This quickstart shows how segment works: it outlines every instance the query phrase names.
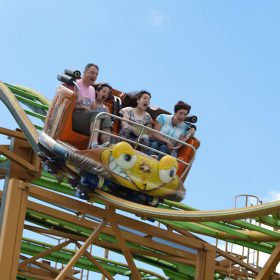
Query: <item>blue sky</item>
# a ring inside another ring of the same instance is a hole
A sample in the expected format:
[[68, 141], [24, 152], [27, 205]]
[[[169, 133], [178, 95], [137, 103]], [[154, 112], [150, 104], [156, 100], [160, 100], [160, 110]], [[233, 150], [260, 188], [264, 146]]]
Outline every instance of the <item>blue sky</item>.
[[[240, 194], [254, 194], [264, 201], [280, 199], [280, 151], [279, 112], [280, 96], [279, 75], [280, 56], [279, 17], [280, 1], [189, 1], [145, 0], [137, 1], [125, 0], [115, 1], [111, 0], [103, 1], [90, 0], [72, 1], [38, 1], [0, 0], [1, 11], [0, 80], [13, 84], [20, 84], [34, 89], [52, 100], [58, 82], [55, 77], [67, 67], [81, 69], [89, 62], [97, 63], [100, 68], [99, 81], [109, 82], [114, 88], [124, 91], [146, 89], [152, 93], [152, 103], [171, 111], [178, 100], [184, 100], [192, 105], [192, 113], [198, 115], [197, 136], [202, 143], [186, 182], [188, 193], [183, 203], [202, 209], [221, 209], [233, 207], [233, 197]], [[6, 110], [0, 104], [0, 125], [11, 128], [16, 128]]]
[[[160, 106], [170, 111], [178, 100], [184, 100], [192, 105], [192, 113], [198, 115], [197, 136], [202, 143], [186, 184], [188, 194], [184, 202], [200, 209], [213, 209], [228, 208], [233, 205], [233, 196], [244, 193], [258, 195], [262, 200], [272, 199], [271, 195], [274, 191], [274, 200], [280, 192], [280, 176], [278, 171], [280, 163], [279, 104], [279, 87], [280, 43], [278, 33], [280, 20], [278, 14], [280, 3], [276, 1], [133, 1], [127, 0], [113, 1], [56, 1], [1, 1], [1, 12], [0, 79], [11, 84], [20, 84], [34, 89], [44, 94], [47, 98], [52, 99], [57, 85], [56, 75], [68, 67], [82, 69], [87, 62], [97, 63], [100, 67], [99, 81], [109, 82], [114, 87], [123, 91], [146, 89], [152, 93], [152, 104]], [[9, 114], [1, 110], [1, 124], [14, 129], [14, 125], [7, 123]]]

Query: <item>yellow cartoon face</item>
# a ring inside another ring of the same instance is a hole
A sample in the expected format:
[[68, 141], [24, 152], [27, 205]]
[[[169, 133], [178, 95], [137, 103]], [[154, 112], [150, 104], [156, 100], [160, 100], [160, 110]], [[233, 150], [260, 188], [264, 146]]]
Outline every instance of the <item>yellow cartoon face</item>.
[[107, 168], [110, 173], [118, 183], [129, 188], [143, 192], [149, 192], [150, 194], [159, 196], [172, 193], [179, 187], [179, 179], [176, 173], [178, 167], [176, 159], [170, 156], [165, 156], [159, 161], [134, 150], [131, 145], [125, 142], [120, 142], [112, 148], [104, 150], [101, 155], [101, 161]]

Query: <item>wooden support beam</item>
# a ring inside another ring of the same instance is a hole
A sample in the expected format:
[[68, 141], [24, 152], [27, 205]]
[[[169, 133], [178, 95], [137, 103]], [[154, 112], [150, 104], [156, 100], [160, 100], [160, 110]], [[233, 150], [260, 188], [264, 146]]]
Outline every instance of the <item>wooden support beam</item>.
[[[43, 269], [43, 271], [46, 271], [50, 273], [51, 279], [53, 279], [59, 274], [61, 270], [57, 269], [46, 264], [41, 262], [35, 261], [34, 261], [31, 263], [38, 267]], [[18, 274], [21, 274], [21, 271], [30, 272], [30, 267], [28, 266], [24, 267], [21, 267], [18, 272]], [[74, 280], [78, 280], [79, 279], [71, 275], [67, 275], [67, 277], [66, 279]], [[20, 259], [26, 260], [28, 258], [22, 255], [21, 254]]]
[[257, 277], [256, 280], [267, 280], [271, 277], [273, 272], [280, 261], [280, 241], [273, 251], [265, 265], [260, 272]]
[[87, 249], [93, 242], [96, 238], [97, 239], [99, 234], [106, 225], [106, 220], [99, 224], [99, 225], [92, 233], [83, 245], [76, 253], [69, 262], [55, 279], [56, 280], [62, 280], [66, 277], [68, 272], [75, 264], [78, 260], [84, 253]]
[[[107, 248], [103, 248], [105, 249], [104, 254], [104, 258], [109, 259], [109, 250]], [[100, 280], [105, 280], [106, 279], [105, 275], [102, 275], [102, 279]]]
[[45, 280], [53, 280], [53, 278], [51, 277], [40, 275], [39, 276], [37, 272], [36, 274], [37, 270], [36, 269], [32, 269], [32, 272], [28, 272], [22, 271], [18, 274], [25, 277], [29, 278], [28, 279], [32, 278], [30, 279]]
[[15, 179], [10, 179], [8, 186], [5, 207], [3, 215], [2, 225], [0, 239], [0, 263], [1, 279], [12, 280], [16, 279], [18, 269], [18, 261], [20, 253], [21, 245], [22, 234], [26, 212], [28, 193], [25, 185], [22, 181]]
[[[35, 198], [36, 197], [45, 201], [58, 204], [62, 207], [76, 210], [79, 209], [83, 209], [87, 213], [93, 216], [103, 219], [106, 217], [110, 216], [105, 209], [98, 208], [83, 202], [78, 201], [68, 197], [64, 197], [56, 193], [45, 190], [28, 184], [29, 188], [29, 194], [32, 195], [36, 192]], [[184, 237], [156, 227], [138, 221], [134, 221], [133, 219], [116, 214], [115, 216], [118, 222], [118, 224], [126, 226], [147, 234], [153, 233], [154, 237], [173, 242], [175, 244], [183, 244], [186, 246], [183, 242]], [[126, 231], [126, 240], [137, 243], [140, 245], [148, 247], [172, 256], [178, 256], [181, 258], [186, 258], [192, 260], [196, 260], [196, 254], [188, 252], [182, 248], [175, 247], [154, 241], [153, 239], [147, 238], [139, 238], [139, 235]], [[54, 217], [60, 217], [60, 219], [91, 228], [94, 228], [99, 224], [87, 219], [82, 219], [43, 205], [36, 204], [35, 202], [29, 201], [28, 204], [28, 208]], [[102, 232], [112, 235], [114, 234], [111, 228], [107, 227]], [[110, 249], [119, 249], [119, 247], [103, 244], [105, 246]], [[96, 240], [94, 243], [97, 245], [102, 243]], [[59, 235], [68, 238], [72, 238], [63, 234]], [[190, 245], [190, 239], [185, 243]]]
[[[228, 253], [218, 248], [216, 248], [218, 254], [226, 258], [227, 260], [239, 265], [247, 270], [251, 271], [256, 274], [259, 272], [259, 269], [258, 269], [243, 261], [239, 258], [238, 257]], [[223, 265], [219, 263], [219, 265], [223, 266]]]
[[[250, 265], [243, 261], [243, 259], [246, 257], [239, 256], [235, 254], [230, 254], [216, 247], [216, 251], [219, 255], [223, 256], [226, 260], [224, 261], [228, 262], [230, 261], [239, 265], [247, 270], [252, 271], [252, 274], [255, 274], [259, 272], [259, 269], [256, 268]], [[172, 229], [177, 231], [183, 235], [186, 235], [195, 239], [203, 241], [201, 239], [185, 230], [175, 228], [171, 227]], [[215, 270], [219, 270], [223, 272], [228, 271], [225, 269], [224, 271], [222, 268], [223, 264], [221, 262], [217, 262], [217, 265], [215, 266]], [[204, 242], [204, 244], [209, 244], [206, 242]]]
[[21, 132], [13, 131], [8, 130], [7, 134], [11, 135], [12, 139], [10, 145], [0, 145], [0, 153], [10, 160], [10, 164], [9, 173], [10, 178], [16, 178], [23, 181], [28, 182], [32, 181], [40, 175], [41, 167], [41, 163], [37, 155], [32, 148], [29, 143], [26, 139], [21, 137]]
[[54, 236], [70, 239], [73, 241], [86, 241], [87, 237], [79, 235], [69, 233], [57, 230], [51, 229], [47, 229], [39, 227], [27, 225], [26, 226], [25, 224], [24, 229], [30, 230], [30, 231], [44, 234]]
[[57, 251], [61, 249], [62, 248], [66, 247], [71, 241], [69, 240], [62, 243], [57, 245], [42, 252], [37, 255], [25, 260], [24, 261], [20, 263], [18, 267], [20, 268], [29, 264], [38, 259], [48, 255], [55, 251]]
[[[155, 241], [149, 238], [139, 238], [139, 236], [132, 233], [126, 231], [126, 240], [137, 243], [140, 245], [159, 251], [161, 251], [165, 254], [172, 256], [178, 256], [181, 258], [196, 260], [196, 255], [186, 251], [182, 249], [175, 248], [169, 245], [166, 245]], [[42, 205], [36, 204], [35, 202], [29, 201], [28, 204], [28, 208], [42, 213], [54, 217], [59, 217], [64, 220], [76, 224], [84, 226], [89, 228], [93, 228], [97, 227], [98, 223], [87, 219], [82, 219], [61, 211]], [[101, 242], [97, 240], [93, 243], [111, 249], [115, 249], [120, 250], [119, 246], [111, 243]], [[79, 240], [77, 237], [73, 237], [62, 232], [57, 232], [59, 236], [70, 239], [83, 241], [82, 235]], [[95, 211], [95, 207], [91, 206], [93, 207], [91, 215], [95, 215], [98, 217], [106, 216], [106, 213], [97, 216], [99, 210]], [[110, 235], [115, 235], [110, 227], [107, 227], [102, 231]], [[119, 225], [122, 218], [129, 219], [129, 218], [116, 215], [116, 218], [118, 219]], [[143, 223], [141, 230], [145, 232], [147, 224]], [[173, 241], [177, 243], [176, 236]], [[56, 234], [51, 229], [50, 233]], [[79, 201], [75, 201], [75, 203], [79, 203]], [[72, 204], [74, 205], [74, 201]], [[42, 230], [39, 231], [42, 232]], [[168, 235], [168, 233], [165, 234]], [[100, 210], [104, 209], [99, 209]]]
[[134, 262], [133, 258], [127, 245], [126, 244], [121, 231], [118, 226], [116, 221], [115, 210], [113, 207], [108, 207], [108, 213], [109, 211], [110, 215], [108, 215], [108, 220], [110, 223], [113, 231], [122, 251], [131, 270], [132, 276], [133, 279], [137, 280], [141, 280], [141, 275], [136, 266]]
[[[167, 253], [166, 255], [153, 252], [154, 251], [149, 251], [137, 249], [135, 248], [131, 248], [130, 250], [133, 254], [151, 256], [159, 259], [171, 261], [178, 262], [191, 265], [195, 265], [197, 263], [192, 259], [194, 258], [188, 259], [185, 255], [182, 257], [177, 257], [177, 255], [171, 255]], [[33, 231], [33, 232], [42, 233], [55, 236], [66, 238], [77, 241], [86, 241], [86, 237], [81, 236], [51, 229], [45, 229], [28, 225], [25, 225], [24, 228]], [[113, 243], [96, 240], [94, 244], [103, 248], [105, 248], [115, 250], [120, 250], [120, 248], [117, 244], [113, 244]]]
[[[86, 252], [84, 253], [87, 258], [98, 268], [103, 275], [104, 276], [108, 279], [110, 280], [114, 280], [114, 279], [108, 271], [104, 269], [102, 265], [96, 260], [94, 258], [88, 251], [84, 251]], [[75, 242], [75, 243], [79, 249], [83, 246], [78, 242]]]
[[198, 256], [196, 268], [196, 275], [195, 279], [200, 280], [200, 279], [207, 280], [213, 280], [214, 273], [215, 269], [215, 265], [216, 249], [214, 246], [210, 245], [205, 245], [205, 248], [198, 251]]
[[[36, 187], [30, 184], [29, 185], [29, 191], [30, 195], [41, 200], [51, 203], [57, 204], [63, 207], [71, 209], [103, 219], [109, 216], [107, 211], [103, 209], [94, 206], [57, 193], [52, 192], [42, 188]], [[151, 236], [161, 238], [190, 248], [197, 249], [203, 248], [205, 242], [197, 240], [193, 238], [180, 235], [142, 222], [117, 214], [116, 213], [116, 218], [119, 224], [126, 227], [132, 228], [139, 231]], [[178, 254], [181, 254], [180, 250], [175, 249], [175, 254], [178, 250]], [[47, 211], [51, 211], [54, 209], [50, 209]], [[185, 254], [191, 254], [187, 252]]]
[[[11, 130], [4, 128], [0, 127], [0, 133], [8, 136], [12, 138], [11, 142], [9, 146], [5, 145], [0, 145], [0, 154], [2, 154], [9, 159], [11, 163], [9, 169], [9, 174], [10, 178], [16, 178], [23, 181], [27, 182], [31, 182], [40, 175], [41, 166], [41, 162], [23, 133], [20, 131], [15, 130]], [[1, 172], [2, 177], [3, 172]]]
[[164, 260], [172, 262], [178, 262], [184, 264], [192, 265], [196, 265], [196, 261], [192, 259], [189, 259], [171, 255], [169, 254], [166, 255], [162, 254], [152, 251], [143, 250], [134, 248], [130, 248], [130, 250], [133, 255], [146, 256], [152, 256], [150, 257], [156, 258], [160, 260]]
[[31, 164], [27, 161], [21, 157], [14, 153], [10, 151], [6, 145], [1, 145], [0, 148], [0, 154], [2, 154], [8, 158], [10, 160], [16, 163], [22, 167], [26, 170], [30, 172], [38, 173], [39, 171], [35, 166]]
[[[53, 280], [56, 274], [55, 275], [42, 269], [34, 268], [32, 267], [28, 267], [23, 269], [17, 273], [22, 276], [24, 276], [28, 278], [28, 279], [45, 280]], [[66, 280], [80, 280], [79, 278], [75, 278], [73, 277], [67, 276]], [[54, 275], [52, 276], [46, 276], [49, 274]]]
[[1, 168], [0, 169], [0, 179], [1, 179], [5, 178], [6, 172], [6, 170]]
[[22, 140], [26, 140], [25, 136], [24, 136], [23, 132], [16, 130], [11, 130], [6, 128], [0, 127], [0, 134], [2, 134], [10, 137], [17, 138]]

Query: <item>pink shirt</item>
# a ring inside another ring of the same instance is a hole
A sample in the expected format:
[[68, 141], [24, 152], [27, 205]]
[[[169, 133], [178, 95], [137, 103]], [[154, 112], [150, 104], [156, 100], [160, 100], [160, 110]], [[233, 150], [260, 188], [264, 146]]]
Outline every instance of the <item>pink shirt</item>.
[[76, 105], [83, 105], [89, 107], [90, 109], [92, 104], [95, 100], [95, 91], [94, 87], [90, 86], [85, 86], [82, 80], [82, 79], [76, 81], [76, 82], [78, 85], [78, 96], [77, 100]]

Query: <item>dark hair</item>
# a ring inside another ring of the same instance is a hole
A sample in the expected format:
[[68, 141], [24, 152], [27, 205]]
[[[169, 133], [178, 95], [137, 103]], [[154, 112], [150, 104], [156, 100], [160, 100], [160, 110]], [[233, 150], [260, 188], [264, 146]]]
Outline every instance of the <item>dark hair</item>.
[[84, 73], [90, 68], [93, 66], [94, 67], [99, 71], [99, 69], [98, 65], [92, 63], [88, 63], [85, 67], [84, 69]]
[[151, 93], [147, 91], [143, 90], [139, 91], [136, 95], [136, 99], [138, 100], [145, 94], [149, 95], [151, 99]]
[[105, 87], [109, 88], [111, 91], [112, 88], [109, 84], [105, 83], [99, 83], [94, 85], [93, 84], [94, 89], [99, 91], [100, 90]]
[[189, 113], [191, 109], [191, 106], [188, 104], [182, 101], [178, 101], [174, 107], [174, 111], [175, 113], [180, 110], [183, 109], [187, 110], [188, 112]]
[[110, 84], [106, 83], [96, 83], [98, 84], [94, 84], [93, 87], [94, 87], [96, 91], [100, 91], [103, 87], [108, 87], [110, 89], [110, 93], [111, 93], [112, 87], [111, 88]]

